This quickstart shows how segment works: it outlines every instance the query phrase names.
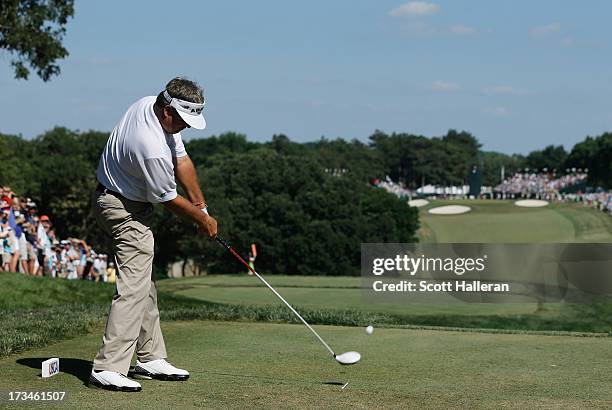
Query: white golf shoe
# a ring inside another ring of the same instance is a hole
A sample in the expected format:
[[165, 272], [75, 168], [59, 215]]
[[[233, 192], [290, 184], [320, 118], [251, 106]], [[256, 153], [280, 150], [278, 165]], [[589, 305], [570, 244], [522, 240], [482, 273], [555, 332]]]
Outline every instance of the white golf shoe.
[[137, 392], [142, 390], [141, 385], [137, 382], [129, 379], [125, 376], [117, 372], [107, 371], [92, 371], [89, 381], [89, 385], [108, 390], [128, 392]]
[[189, 379], [189, 372], [185, 370], [177, 368], [164, 359], [160, 359], [142, 363], [144, 362], [137, 361], [134, 370], [130, 375], [131, 377], [145, 379], [153, 379], [169, 381], [183, 381]]

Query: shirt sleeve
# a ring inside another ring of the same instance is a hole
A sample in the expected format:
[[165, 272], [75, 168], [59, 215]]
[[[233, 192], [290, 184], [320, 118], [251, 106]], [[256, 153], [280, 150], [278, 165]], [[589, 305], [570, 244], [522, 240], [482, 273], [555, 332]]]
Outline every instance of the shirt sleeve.
[[147, 187], [147, 192], [146, 192], [148, 201], [154, 203], [166, 202], [175, 199], [177, 195], [175, 178], [173, 164], [166, 159], [162, 158], [151, 158], [144, 160], [144, 167], [143, 172]]
[[174, 145], [175, 146], [171, 147], [173, 156], [177, 158], [179, 158], [187, 155], [187, 152], [183, 143], [181, 134], [179, 133], [178, 133], [173, 135]]

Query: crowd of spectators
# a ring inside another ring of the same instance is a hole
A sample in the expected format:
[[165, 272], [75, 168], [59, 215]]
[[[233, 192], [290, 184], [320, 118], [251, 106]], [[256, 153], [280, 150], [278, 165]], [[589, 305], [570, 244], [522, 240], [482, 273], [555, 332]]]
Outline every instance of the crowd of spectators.
[[108, 262], [108, 256], [104, 254], [97, 254], [83, 239], [71, 238], [61, 239], [57, 237], [52, 221], [47, 215], [39, 215], [37, 204], [29, 198], [21, 197], [14, 193], [9, 186], [5, 186], [0, 189], [0, 208], [2, 212], [0, 223], [0, 271], [20, 272], [26, 275], [41, 276], [48, 276], [53, 278], [80, 279], [109, 282], [114, 282], [115, 276], [115, 270], [112, 262]]
[[[494, 198], [499, 199], [532, 198], [545, 200], [555, 202], [577, 202], [587, 206], [594, 207], [604, 212], [612, 214], [612, 192], [608, 191], [584, 192], [588, 174], [579, 169], [578, 172], [569, 173], [560, 177], [556, 178], [551, 173], [517, 173], [494, 188]], [[578, 187], [583, 189], [576, 189]]]
[[567, 202], [568, 201], [580, 202], [586, 206], [594, 207], [602, 211], [612, 215], [612, 192], [595, 192], [591, 193], [563, 194], [561, 196], [561, 201]]
[[531, 172], [533, 173], [524, 172], [526, 173], [516, 173], [494, 188], [495, 192], [510, 194], [519, 194], [523, 196], [534, 194], [557, 194], [568, 188], [586, 183], [587, 173], [581, 172], [573, 173], [564, 175], [557, 178], [554, 174], [545, 172], [539, 173]]
[[412, 192], [400, 183], [396, 183], [391, 180], [389, 176], [386, 176], [385, 180], [378, 179], [374, 179], [372, 182], [375, 187], [383, 189], [386, 191], [395, 195], [399, 198], [405, 200], [409, 200], [412, 196]]
[[[588, 174], [578, 170], [558, 177], [553, 174], [544, 172], [540, 173], [516, 173], [495, 187], [482, 187], [481, 198], [500, 199], [540, 199], [555, 202], [576, 202], [587, 206], [594, 207], [606, 213], [612, 214], [612, 191], [584, 192]], [[416, 197], [425, 194], [437, 199], [467, 198], [468, 187], [439, 187], [428, 186], [419, 188], [416, 192]], [[395, 183], [388, 176], [384, 179], [373, 179], [372, 185], [395, 195], [401, 199], [408, 200], [415, 196], [415, 192], [408, 189], [400, 183]], [[573, 187], [576, 192], [568, 193]], [[578, 191], [577, 187], [584, 188]]]

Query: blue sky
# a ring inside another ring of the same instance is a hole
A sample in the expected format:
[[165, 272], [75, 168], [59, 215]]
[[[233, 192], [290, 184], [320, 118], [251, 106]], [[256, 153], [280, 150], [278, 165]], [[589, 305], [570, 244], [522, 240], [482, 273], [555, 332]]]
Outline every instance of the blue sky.
[[203, 131], [188, 130], [183, 133], [186, 138], [205, 137], [233, 130], [244, 134], [252, 141], [266, 141], [281, 132], [298, 142], [340, 137], [365, 141], [376, 130], [438, 136], [453, 128], [472, 132], [486, 149], [510, 153], [525, 153], [552, 144], [570, 147], [587, 136], [612, 130], [612, 49], [611, 2], [602, 1], [433, 1], [413, 2], [391, 1], [226, 1], [222, 2], [202, 1], [160, 2], [156, 1], [76, 1], [76, 16], [70, 21], [64, 42], [71, 55], [60, 62], [62, 74], [46, 84], [33, 75], [29, 81], [14, 80], [7, 52], [0, 52], [1, 132], [33, 137], [59, 124], [73, 129], [110, 131], [128, 106], [141, 96], [157, 94], [169, 79], [180, 74], [196, 80], [205, 88], [207, 129]]

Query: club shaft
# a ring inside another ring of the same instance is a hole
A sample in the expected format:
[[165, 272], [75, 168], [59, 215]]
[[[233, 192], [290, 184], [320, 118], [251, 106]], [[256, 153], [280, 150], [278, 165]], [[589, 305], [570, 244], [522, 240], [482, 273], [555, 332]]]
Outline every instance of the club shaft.
[[319, 335], [307, 322], [276, 290], [260, 275], [242, 258], [234, 248], [230, 246], [218, 237], [217, 236], [217, 241], [223, 246], [225, 247], [241, 262], [261, 281], [293, 312], [307, 327], [318, 339], [335, 358], [335, 353], [331, 348]]

